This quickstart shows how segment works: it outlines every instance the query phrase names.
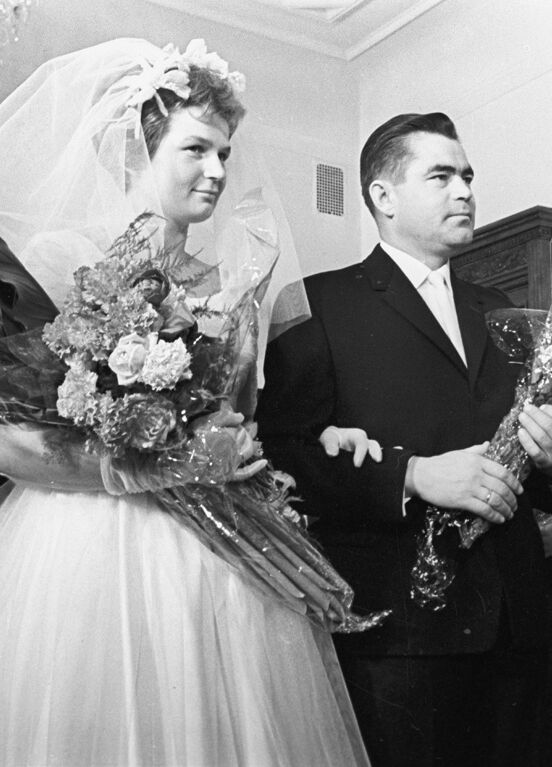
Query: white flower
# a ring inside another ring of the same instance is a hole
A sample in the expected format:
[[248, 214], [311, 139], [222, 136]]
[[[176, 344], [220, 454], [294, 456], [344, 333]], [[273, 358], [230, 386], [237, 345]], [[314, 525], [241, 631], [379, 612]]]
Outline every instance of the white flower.
[[108, 358], [108, 364], [111, 370], [116, 374], [119, 385], [128, 386], [139, 380], [147, 355], [149, 349], [154, 346], [157, 340], [157, 333], [150, 333], [145, 338], [136, 333], [132, 333], [120, 338], [116, 347]]
[[159, 340], [148, 352], [140, 374], [140, 380], [154, 390], [171, 389], [181, 380], [192, 378], [192, 373], [190, 369], [191, 356], [181, 338], [171, 342]]
[[244, 74], [238, 71], [235, 71], [228, 74], [228, 80], [236, 96], [242, 93], [246, 90], [246, 78]]
[[193, 39], [188, 45], [183, 55], [186, 60], [191, 64], [201, 68], [205, 68], [218, 73], [221, 77], [226, 78], [228, 75], [228, 63], [220, 57], [214, 52], [208, 53], [204, 39]]
[[[161, 112], [166, 117], [168, 112], [158, 92], [162, 88], [170, 90], [186, 102], [189, 98], [191, 91], [189, 84], [189, 69], [191, 65], [217, 73], [223, 79], [227, 79], [236, 94], [242, 93], [245, 88], [245, 77], [239, 72], [229, 73], [228, 63], [214, 52], [208, 53], [204, 39], [194, 39], [188, 45], [183, 55], [173, 44], [168, 44], [162, 49], [160, 58], [153, 62], [144, 58], [139, 63], [141, 70], [138, 74], [129, 75], [121, 80], [129, 91], [129, 97], [125, 105], [136, 109], [139, 116], [142, 105], [154, 97]], [[139, 126], [137, 121], [134, 134], [138, 135]]]
[[160, 88], [171, 90], [183, 100], [187, 100], [190, 94], [189, 81], [189, 67], [176, 49], [176, 54], [172, 53], [152, 63], [144, 59], [140, 62], [141, 70], [140, 74], [128, 76], [129, 89], [131, 93], [127, 102], [127, 106], [134, 107], [140, 107], [151, 98], [155, 97], [162, 113], [166, 115], [167, 111], [157, 92]]
[[93, 424], [96, 407], [96, 394], [97, 374], [87, 369], [83, 361], [77, 357], [69, 361], [70, 366], [63, 383], [58, 388], [57, 411], [63, 417], [73, 421], [78, 425], [89, 425]]

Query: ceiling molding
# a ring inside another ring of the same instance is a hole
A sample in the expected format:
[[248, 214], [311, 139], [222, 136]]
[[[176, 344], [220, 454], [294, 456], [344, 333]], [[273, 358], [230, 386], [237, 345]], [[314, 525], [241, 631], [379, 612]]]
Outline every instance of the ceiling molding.
[[347, 3], [342, 0], [335, 0], [335, 2], [320, 0], [297, 0], [297, 4], [292, 0], [257, 0], [260, 2], [290, 13], [313, 18], [331, 24], [335, 23], [344, 18], [360, 6], [366, 4], [370, 0], [349, 0]]
[[444, 1], [445, 0], [420, 0], [405, 11], [394, 17], [391, 21], [377, 29], [372, 33], [367, 34], [362, 40], [348, 48], [345, 53], [345, 59], [349, 61], [353, 60], [378, 44], [402, 28], [413, 22], [424, 14]]
[[[355, 59], [441, 3], [446, 0], [406, 0], [395, 4], [395, 10], [387, 11], [386, 0], [344, 0], [333, 7], [324, 8], [323, 0], [317, 9], [313, 0], [312, 8], [304, 7], [311, 4], [306, 0], [303, 7], [288, 5], [274, 0], [225, 0], [225, 4], [198, 0], [148, 0], [148, 2], [239, 29], [263, 37], [349, 62]], [[260, 13], [259, 5], [263, 8], [264, 13]]]
[[346, 56], [339, 46], [315, 40], [301, 33], [271, 29], [261, 22], [256, 21], [252, 18], [242, 17], [238, 19], [234, 17], [230, 17], [227, 11], [203, 6], [199, 12], [197, 8], [198, 3], [188, 0], [146, 0], [152, 4], [162, 6], [185, 13], [239, 29], [256, 35], [310, 50], [323, 55], [346, 60]]

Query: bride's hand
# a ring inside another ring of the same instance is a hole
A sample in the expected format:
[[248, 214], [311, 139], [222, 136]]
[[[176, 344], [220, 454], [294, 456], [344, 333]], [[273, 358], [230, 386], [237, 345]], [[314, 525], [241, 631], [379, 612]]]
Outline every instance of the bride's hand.
[[200, 424], [200, 428], [203, 432], [208, 431], [211, 426], [221, 429], [225, 429], [232, 437], [241, 460], [240, 464], [229, 481], [243, 481], [250, 478], [266, 467], [267, 463], [266, 459], [259, 458], [243, 466], [247, 461], [261, 454], [261, 444], [255, 440], [258, 425], [252, 422], [244, 425], [244, 418], [243, 414], [235, 412], [226, 404], [221, 410], [214, 414], [198, 420]]
[[319, 440], [328, 456], [337, 456], [340, 449], [349, 452], [353, 452], [353, 462], [355, 467], [361, 467], [364, 461], [367, 453], [374, 462], [379, 463], [382, 459], [382, 449], [379, 443], [375, 440], [369, 438], [364, 430], [356, 428], [341, 428], [334, 426], [327, 426], [320, 435]]

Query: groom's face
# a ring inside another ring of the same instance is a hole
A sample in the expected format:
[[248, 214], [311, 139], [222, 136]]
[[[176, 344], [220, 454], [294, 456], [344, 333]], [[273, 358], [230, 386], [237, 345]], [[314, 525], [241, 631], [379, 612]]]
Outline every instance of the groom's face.
[[393, 207], [392, 226], [400, 242], [408, 246], [408, 251], [414, 255], [425, 253], [447, 258], [472, 239], [474, 223], [475, 201], [471, 187], [473, 172], [461, 144], [442, 135], [423, 132], [418, 132], [407, 137], [410, 154], [401, 178], [391, 185], [390, 191]]

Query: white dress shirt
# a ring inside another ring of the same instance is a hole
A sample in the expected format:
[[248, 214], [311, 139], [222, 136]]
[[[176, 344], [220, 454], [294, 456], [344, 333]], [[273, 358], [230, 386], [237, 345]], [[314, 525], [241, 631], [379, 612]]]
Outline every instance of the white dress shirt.
[[436, 270], [432, 270], [424, 263], [402, 251], [382, 241], [381, 247], [397, 265], [409, 280], [420, 295], [455, 347], [463, 361], [466, 365], [466, 358], [460, 330], [451, 286], [450, 271], [450, 266], [448, 262]]

